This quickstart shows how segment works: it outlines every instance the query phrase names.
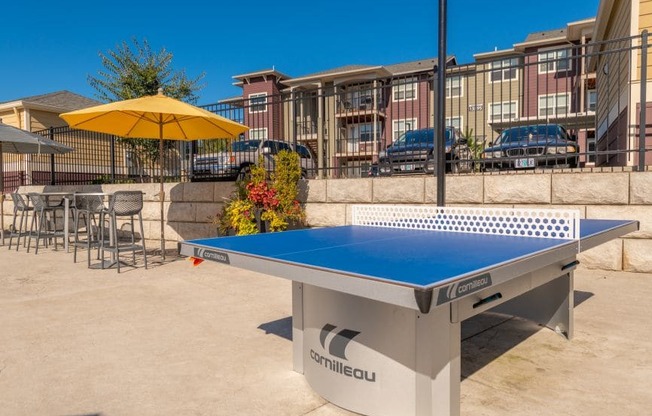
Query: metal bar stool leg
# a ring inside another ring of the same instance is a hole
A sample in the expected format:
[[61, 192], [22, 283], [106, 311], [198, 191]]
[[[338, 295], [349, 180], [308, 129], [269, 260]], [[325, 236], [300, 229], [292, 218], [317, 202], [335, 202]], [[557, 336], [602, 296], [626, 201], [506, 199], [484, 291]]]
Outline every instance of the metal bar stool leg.
[[143, 225], [142, 217], [141, 212], [138, 213], [141, 236], [142, 249], [143, 253], [144, 261], [144, 266], [146, 270], [147, 268], [147, 255], [145, 245], [145, 239]]

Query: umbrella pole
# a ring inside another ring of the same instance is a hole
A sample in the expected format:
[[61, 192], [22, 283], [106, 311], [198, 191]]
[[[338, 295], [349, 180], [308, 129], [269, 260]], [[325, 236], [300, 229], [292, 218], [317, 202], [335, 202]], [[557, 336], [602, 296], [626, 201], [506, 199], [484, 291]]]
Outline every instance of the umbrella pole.
[[161, 121], [160, 128], [159, 153], [160, 179], [160, 221], [161, 255], [163, 260], [165, 260], [165, 247], [164, 224], [164, 205], [165, 197], [164, 188], [163, 165], [164, 160], [163, 157], [163, 125]]

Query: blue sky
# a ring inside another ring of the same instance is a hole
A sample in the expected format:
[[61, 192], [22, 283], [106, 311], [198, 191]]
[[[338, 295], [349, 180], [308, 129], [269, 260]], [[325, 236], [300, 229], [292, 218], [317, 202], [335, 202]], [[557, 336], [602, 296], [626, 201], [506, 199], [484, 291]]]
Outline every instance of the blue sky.
[[[437, 56], [438, 0], [326, 0], [273, 2], [257, 0], [234, 2], [219, 1], [154, 2], [138, 0], [114, 0], [110, 2], [66, 1], [56, 2], [34, 1], [9, 1], [3, 4], [3, 21], [0, 30], [0, 102], [66, 89], [95, 99], [95, 91], [88, 85], [87, 78], [102, 69], [98, 53], [110, 50], [125, 40], [146, 38], [155, 51], [164, 48], [174, 54], [174, 69], [184, 69], [190, 78], [205, 72], [204, 87], [200, 92], [199, 104], [213, 103], [222, 98], [239, 95], [240, 88], [232, 86], [232, 76], [273, 67], [289, 76], [297, 76], [349, 64], [390, 64]], [[509, 48], [525, 39], [528, 33], [565, 27], [566, 23], [596, 16], [600, 0], [549, 0], [545, 1], [509, 0], [448, 0], [448, 54], [455, 54], [461, 63], [472, 62], [474, 53]]]

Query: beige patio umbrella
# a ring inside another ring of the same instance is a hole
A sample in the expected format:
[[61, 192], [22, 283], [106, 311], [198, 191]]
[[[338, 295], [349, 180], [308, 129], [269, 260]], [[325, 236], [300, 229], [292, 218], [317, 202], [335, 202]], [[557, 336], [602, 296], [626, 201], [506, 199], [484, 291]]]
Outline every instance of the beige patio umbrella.
[[24, 154], [62, 154], [70, 152], [74, 150], [73, 148], [57, 142], [40, 135], [2, 123], [0, 123], [0, 236], [4, 245], [4, 195], [5, 191], [4, 184], [4, 168], [3, 153]]
[[110, 134], [125, 138], [159, 139], [160, 190], [161, 228], [161, 255], [165, 259], [164, 216], [163, 155], [163, 140], [180, 140], [189, 141], [201, 139], [226, 138], [235, 138], [246, 131], [248, 127], [200, 108], [164, 95], [160, 87], [157, 95], [115, 102], [65, 113], [60, 115], [71, 127]]

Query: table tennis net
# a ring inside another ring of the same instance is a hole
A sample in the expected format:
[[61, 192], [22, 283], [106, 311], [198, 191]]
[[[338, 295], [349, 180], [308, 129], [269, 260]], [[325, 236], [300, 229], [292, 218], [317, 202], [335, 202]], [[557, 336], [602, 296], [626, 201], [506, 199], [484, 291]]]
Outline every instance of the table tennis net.
[[450, 232], [487, 234], [511, 236], [576, 240], [580, 239], [580, 218], [578, 210], [551, 209], [484, 208], [474, 207], [447, 207], [400, 205], [382, 205], [370, 204], [352, 206], [352, 225]]

